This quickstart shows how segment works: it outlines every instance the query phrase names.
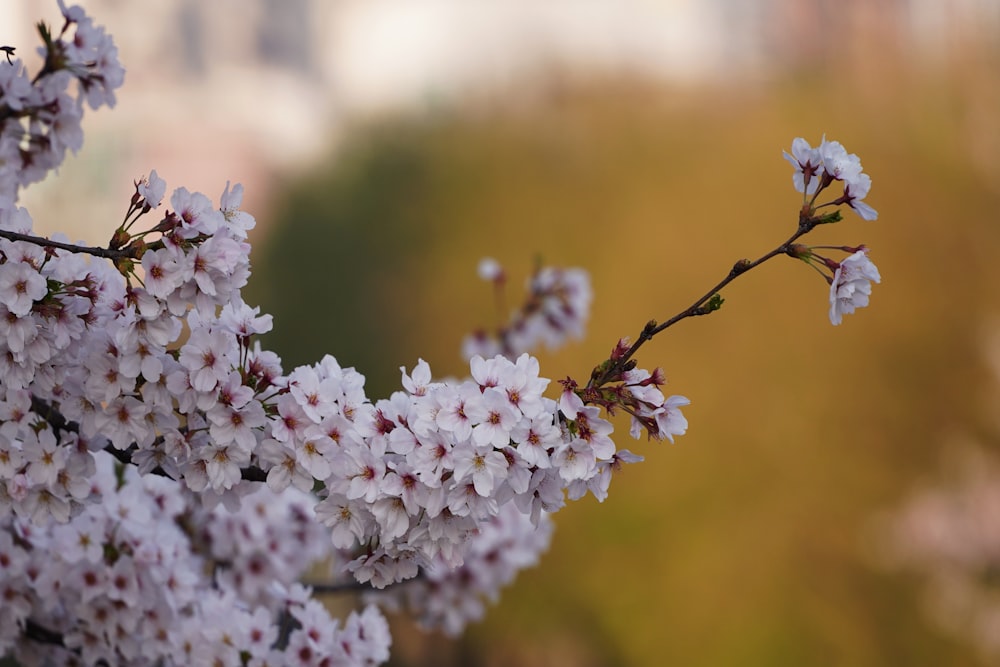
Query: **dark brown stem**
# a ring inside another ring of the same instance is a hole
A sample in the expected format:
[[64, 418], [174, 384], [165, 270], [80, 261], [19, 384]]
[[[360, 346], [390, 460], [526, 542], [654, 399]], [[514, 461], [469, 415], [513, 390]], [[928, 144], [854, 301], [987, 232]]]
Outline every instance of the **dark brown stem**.
[[[68, 432], [79, 433], [79, 423], [69, 420], [50, 403], [33, 395], [31, 399], [31, 409], [51, 425], [56, 432], [57, 437], [60, 432]], [[132, 454], [139, 449], [135, 443], [124, 449], [118, 449], [110, 444], [103, 449], [124, 465], [133, 465]], [[249, 466], [241, 469], [241, 478], [247, 481], [262, 482], [267, 481], [267, 472], [256, 466]], [[161, 476], [170, 477], [162, 468], [156, 467], [149, 473]]]
[[24, 635], [28, 638], [41, 643], [59, 646], [65, 646], [62, 635], [39, 624], [29, 618], [25, 620]]
[[[61, 647], [73, 654], [78, 656], [82, 654], [79, 648], [70, 648], [66, 647], [63, 635], [37, 623], [30, 618], [25, 620], [24, 629], [24, 636], [29, 639], [42, 644]], [[96, 667], [108, 667], [108, 663], [104, 659], [100, 659], [95, 664]]]
[[135, 248], [128, 247], [120, 249], [114, 249], [77, 245], [59, 242], [49, 239], [6, 230], [0, 230], [0, 238], [5, 238], [14, 241], [22, 241], [45, 247], [53, 248], [75, 253], [87, 254], [98, 257], [114, 260], [128, 258], [135, 259]]
[[610, 363], [603, 372], [591, 377], [587, 385], [588, 389], [602, 386], [615, 378], [619, 378], [626, 368], [626, 365], [642, 345], [664, 330], [689, 317], [709, 314], [718, 308], [705, 306], [723, 288], [740, 276], [778, 255], [790, 254], [792, 246], [796, 240], [813, 229], [820, 222], [816, 219], [801, 215], [798, 230], [782, 244], [754, 261], [742, 260], [735, 263], [727, 275], [690, 306], [662, 323], [650, 322], [644, 327], [635, 341], [622, 356]]
[[421, 568], [417, 575], [408, 579], [390, 584], [385, 589], [379, 589], [374, 587], [368, 582], [360, 582], [353, 580], [335, 583], [327, 582], [322, 582], [312, 583], [304, 582], [305, 585], [312, 589], [314, 593], [321, 595], [329, 595], [349, 593], [357, 593], [372, 592], [376, 593], [417, 581], [423, 580], [426, 576], [424, 570]]

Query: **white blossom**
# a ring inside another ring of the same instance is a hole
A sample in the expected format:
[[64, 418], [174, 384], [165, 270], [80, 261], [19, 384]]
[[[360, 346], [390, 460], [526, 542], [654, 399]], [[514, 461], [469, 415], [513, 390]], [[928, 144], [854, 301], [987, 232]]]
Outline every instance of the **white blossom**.
[[880, 275], [876, 266], [867, 258], [867, 249], [862, 248], [841, 262], [834, 274], [830, 287], [830, 307], [829, 316], [832, 324], [839, 325], [844, 314], [852, 314], [856, 309], [868, 305], [872, 282], [880, 283]]

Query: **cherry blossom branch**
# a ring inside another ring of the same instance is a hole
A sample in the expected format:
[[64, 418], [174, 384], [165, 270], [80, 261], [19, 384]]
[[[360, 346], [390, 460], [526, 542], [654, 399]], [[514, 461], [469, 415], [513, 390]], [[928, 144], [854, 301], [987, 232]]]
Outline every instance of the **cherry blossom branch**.
[[[25, 636], [37, 642], [66, 648], [63, 635], [48, 628], [41, 625], [29, 618], [25, 622], [24, 632]], [[67, 649], [79, 655], [79, 649]]]
[[588, 387], [602, 386], [621, 374], [627, 367], [628, 362], [643, 345], [658, 334], [682, 320], [690, 317], [707, 315], [720, 309], [724, 300], [718, 293], [723, 288], [740, 276], [778, 255], [788, 254], [791, 243], [801, 236], [803, 232], [798, 232], [786, 242], [752, 262], [744, 259], [737, 261], [727, 275], [685, 310], [681, 311], [662, 323], [651, 320], [645, 325], [635, 341], [621, 357], [605, 368], [599, 367], [600, 373], [592, 375]]
[[658, 334], [688, 317], [707, 315], [720, 309], [724, 301], [719, 291], [744, 274], [777, 256], [784, 255], [801, 258], [802, 250], [795, 242], [821, 224], [837, 222], [842, 219], [839, 211], [821, 215], [814, 215], [812, 205], [805, 205], [800, 213], [798, 230], [782, 244], [753, 261], [742, 259], [736, 262], [725, 277], [687, 308], [661, 323], [651, 320], [645, 325], [635, 342], [622, 353], [596, 367], [587, 385], [587, 389], [600, 387], [619, 378], [635, 364], [628, 364], [639, 348]]
[[[794, 243], [819, 225], [839, 222], [842, 218], [839, 209], [828, 213], [817, 214], [818, 209], [834, 206], [847, 205], [864, 220], [875, 220], [878, 216], [876, 210], [863, 201], [871, 188], [871, 178], [863, 172], [858, 156], [847, 152], [839, 142], [824, 139], [813, 149], [804, 138], [796, 138], [792, 144], [792, 153], [785, 152], [783, 157], [797, 169], [793, 175], [793, 184], [803, 195], [797, 231], [784, 243], [755, 261], [741, 260], [734, 265], [728, 275], [691, 306], [659, 325], [652, 319], [644, 328], [635, 342], [625, 350], [621, 342], [609, 359], [594, 369], [586, 389], [592, 390], [619, 379], [636, 364], [630, 361], [639, 348], [657, 334], [687, 317], [705, 315], [719, 309], [724, 301], [717, 292], [741, 275], [778, 255], [785, 254], [812, 264], [814, 259], [831, 271], [832, 275], [824, 276], [832, 288], [830, 320], [835, 325], [840, 323], [841, 314], [853, 312], [856, 307], [867, 305], [871, 282], [881, 280], [877, 270], [866, 257], [867, 250], [863, 245], [853, 248], [845, 246], [836, 248], [853, 254], [848, 259], [838, 262], [815, 254], [812, 249]], [[843, 183], [843, 194], [828, 202], [816, 204], [819, 194], [836, 182]]]
[[72, 253], [85, 254], [108, 259], [113, 261], [123, 259], [137, 259], [137, 248], [133, 246], [118, 249], [79, 245], [61, 242], [42, 237], [5, 230], [0, 230], [0, 238], [5, 238], [9, 240], [26, 242], [43, 247], [64, 250]]
[[387, 591], [412, 582], [421, 581], [426, 579], [426, 572], [421, 568], [417, 575], [408, 579], [392, 583], [382, 589], [378, 589], [369, 582], [362, 582], [355, 580], [351, 580], [333, 583], [334, 582], [320, 582], [314, 583], [304, 582], [302, 583], [312, 589], [313, 593], [320, 595], [334, 595], [347, 593]]
[[[62, 413], [51, 404], [44, 400], [32, 395], [31, 400], [31, 410], [51, 425], [55, 432], [69, 432], [79, 434], [80, 428], [77, 422], [68, 420]], [[123, 465], [136, 465], [132, 458], [132, 454], [140, 450], [138, 444], [134, 443], [123, 449], [118, 449], [109, 443], [103, 450], [112, 456]], [[246, 466], [241, 469], [241, 480], [257, 482], [267, 482], [267, 473], [258, 466]], [[158, 466], [149, 471], [149, 473], [167, 478], [171, 477], [162, 467]]]

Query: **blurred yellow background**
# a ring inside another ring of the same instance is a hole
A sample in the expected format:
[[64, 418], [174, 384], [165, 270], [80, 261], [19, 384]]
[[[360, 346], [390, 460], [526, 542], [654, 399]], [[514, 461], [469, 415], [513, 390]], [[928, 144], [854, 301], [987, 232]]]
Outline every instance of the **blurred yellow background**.
[[[286, 141], [257, 150], [260, 131], [236, 119], [278, 113], [252, 95], [213, 121], [210, 97], [149, 97], [142, 107], [167, 109], [182, 133], [159, 136], [152, 119], [137, 142], [92, 142], [56, 183], [79, 176], [99, 194], [111, 192], [124, 204], [132, 177], [97, 188], [87, 175], [87, 151], [131, 165], [165, 155], [170, 186], [205, 187], [215, 197], [227, 178], [248, 182], [251, 212], [259, 212], [248, 301], [275, 315], [276, 332], [264, 341], [283, 356], [287, 369], [329, 353], [366, 374], [371, 397], [384, 396], [398, 386], [399, 368], [424, 357], [439, 376], [464, 373], [458, 347], [465, 332], [496, 321], [489, 287], [474, 276], [479, 257], [492, 256], [508, 268], [512, 303], [535, 260], [588, 269], [596, 292], [587, 339], [540, 355], [545, 376], [585, 378], [621, 336], [635, 336], [648, 319], [666, 320], [718, 281], [738, 259], [763, 255], [793, 233], [801, 200], [781, 153], [799, 135], [816, 145], [824, 133], [859, 155], [874, 184], [867, 200], [881, 215], [872, 223], [853, 215], [804, 239], [808, 244], [868, 245], [883, 278], [867, 308], [830, 327], [825, 282], [802, 263], [778, 257], [725, 288], [722, 311], [671, 328], [640, 351], [640, 366], [664, 366], [670, 392], [689, 396], [689, 432], [675, 444], [618, 441], [647, 458], [614, 479], [608, 502], [580, 501], [560, 512], [552, 550], [459, 642], [426, 638], [397, 622], [393, 664], [412, 665], [955, 666], [997, 663], [962, 638], [939, 629], [925, 611], [924, 580], [885, 565], [886, 517], [917, 489], [934, 483], [958, 433], [996, 450], [993, 382], [981, 346], [1000, 307], [995, 274], [1000, 190], [1000, 51], [986, 21], [926, 25], [933, 49], [889, 31], [898, 21], [927, 16], [927, 2], [866, 11], [867, 3], [761, 3], [783, 22], [752, 21], [753, 67], [741, 60], [738, 4], [720, 2], [711, 59], [701, 72], [691, 51], [687, 77], [619, 65], [584, 71], [549, 61], [521, 89], [515, 76], [496, 87], [341, 113], [335, 105], [309, 123], [337, 127], [293, 166], [268, 160]], [[128, 108], [132, 85], [154, 96], [144, 69], [131, 69], [120, 102]], [[212, 172], [212, 186], [185, 181], [185, 163], [204, 178], [207, 164], [236, 171]], [[261, 98], [293, 91], [269, 80]], [[114, 15], [95, 17], [115, 34]], [[256, 82], [252, 69], [231, 80]], [[189, 75], [202, 95], [208, 80]]]

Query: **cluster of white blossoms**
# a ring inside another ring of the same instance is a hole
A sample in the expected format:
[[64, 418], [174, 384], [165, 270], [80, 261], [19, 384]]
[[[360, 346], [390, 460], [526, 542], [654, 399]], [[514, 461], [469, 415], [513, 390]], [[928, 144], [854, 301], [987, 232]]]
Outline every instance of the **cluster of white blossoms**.
[[860, 158], [855, 154], [849, 154], [838, 141], [827, 141], [825, 136], [818, 147], [814, 148], [802, 137], [793, 140], [791, 154], [784, 152], [784, 156], [796, 169], [792, 179], [796, 189], [806, 195], [814, 197], [835, 181], [843, 182], [843, 194], [829, 204], [836, 205], [847, 204], [861, 217], [866, 220], [877, 220], [877, 212], [862, 200], [868, 195], [871, 185], [871, 177], [863, 173]]
[[[45, 59], [43, 69], [32, 78], [20, 60], [5, 61], [0, 71], [0, 198], [16, 200], [18, 191], [26, 185], [40, 181], [63, 162], [67, 149], [76, 151], [83, 145], [83, 134], [80, 123], [84, 102], [92, 109], [116, 104], [114, 92], [123, 82], [124, 71], [117, 58], [117, 48], [102, 27], [95, 26], [79, 7], [67, 8], [59, 1], [65, 21], [57, 35], [42, 27], [44, 44], [38, 51]], [[74, 92], [69, 85], [75, 81], [77, 85]]]
[[[510, 314], [508, 320], [491, 332], [481, 329], [467, 336], [462, 346], [464, 358], [469, 359], [477, 355], [488, 358], [500, 355], [511, 358], [523, 351], [533, 350], [543, 344], [552, 350], [561, 346], [568, 340], [582, 338], [589, 315], [592, 295], [588, 273], [580, 268], [538, 267], [527, 283], [527, 297], [521, 306]], [[498, 262], [490, 257], [480, 260], [478, 271], [480, 278], [493, 283], [501, 304], [506, 281], [506, 273]]]
[[370, 594], [365, 597], [380, 606], [395, 609], [404, 608], [426, 629], [437, 629], [452, 637], [460, 635], [468, 623], [479, 620], [485, 615], [487, 603], [496, 603], [501, 589], [510, 584], [521, 570], [537, 564], [541, 554], [548, 549], [553, 526], [551, 519], [544, 512], [537, 524], [511, 504], [507, 505], [491, 520], [481, 525], [467, 545], [464, 564], [454, 568], [442, 557], [438, 557], [416, 578], [401, 586]]
[[[784, 157], [796, 168], [792, 178], [796, 189], [803, 194], [804, 203], [800, 216], [800, 234], [811, 230], [815, 225], [840, 221], [839, 210], [829, 214], [819, 214], [820, 209], [846, 204], [865, 220], [877, 220], [877, 212], [863, 200], [871, 189], [871, 178], [863, 172], [860, 158], [854, 154], [849, 154], [839, 142], [823, 139], [818, 147], [814, 148], [800, 136], [792, 141], [792, 153], [784, 152]], [[789, 254], [810, 263], [817, 259], [830, 274], [824, 274], [830, 286], [829, 303], [829, 318], [832, 324], [839, 325], [844, 314], [853, 314], [857, 308], [868, 306], [872, 283], [879, 283], [881, 279], [878, 269], [868, 257], [868, 249], [864, 246], [853, 247], [839, 246], [816, 246], [808, 247], [794, 244]], [[820, 194], [835, 182], [843, 183], [843, 193], [831, 201], [817, 203]], [[832, 249], [850, 253], [847, 258], [839, 262], [814, 252], [818, 249]]]
[[[6, 84], [0, 104], [0, 154], [18, 154], [0, 173], [0, 366], [0, 623], [0, 651], [30, 662], [141, 664], [373, 664], [387, 660], [389, 640], [384, 621], [373, 607], [341, 624], [294, 582], [317, 558], [332, 559], [341, 574], [378, 588], [412, 578], [443, 581], [464, 563], [480, 574], [451, 581], [456, 610], [429, 610], [453, 630], [483, 611], [459, 598], [490, 597], [545, 548], [550, 527], [547, 514], [588, 493], [605, 498], [613, 468], [640, 458], [616, 447], [604, 410], [619, 406], [637, 418], [652, 437], [671, 439], [687, 428], [679, 409], [687, 400], [659, 393], [662, 375], [633, 368], [598, 386], [565, 390], [559, 402], [542, 396], [550, 381], [540, 375], [537, 360], [519, 350], [581, 333], [591, 295], [585, 273], [541, 268], [532, 280], [529, 302], [501, 345], [508, 356], [472, 356], [469, 380], [434, 382], [426, 362], [403, 374], [403, 390], [374, 403], [364, 394], [364, 376], [328, 357], [285, 375], [277, 355], [261, 348], [257, 337], [272, 328], [271, 318], [244, 303], [239, 293], [250, 275], [247, 235], [255, 220], [239, 208], [243, 188], [227, 186], [217, 207], [203, 194], [176, 189], [159, 216], [167, 185], [154, 172], [137, 183], [124, 220], [105, 249], [31, 236], [32, 219], [15, 201], [32, 163], [56, 167], [66, 151], [52, 153], [60, 127], [78, 126], [84, 105], [110, 104], [122, 77], [112, 41], [77, 8], [60, 5], [66, 25], [55, 37], [42, 25], [46, 67], [31, 80], [19, 60], [0, 64]], [[495, 560], [496, 544], [523, 546]], [[65, 92], [74, 80], [80, 85], [76, 100]], [[11, 149], [38, 144], [49, 152]]]
[[879, 283], [881, 278], [877, 268], [868, 257], [868, 248], [862, 247], [840, 262], [834, 272], [830, 286], [830, 311], [829, 316], [833, 325], [841, 324], [842, 314], [852, 314], [856, 308], [867, 306], [872, 289], [871, 282]]
[[[403, 376], [404, 391], [373, 403], [355, 402], [347, 408], [326, 396], [316, 369], [298, 369], [289, 376], [290, 399], [280, 404], [283, 436], [295, 441], [284, 445], [287, 459], [273, 464], [294, 470], [301, 467], [310, 480], [322, 481], [323, 498], [316, 508], [317, 518], [331, 528], [334, 545], [357, 553], [348, 566], [358, 580], [380, 587], [409, 578], [438, 560], [453, 568], [463, 564], [468, 540], [510, 503], [537, 524], [543, 513], [561, 509], [567, 495], [574, 500], [590, 492], [601, 500], [606, 496], [611, 468], [636, 458], [626, 450], [619, 451], [611, 437], [613, 426], [595, 405], [584, 405], [580, 397], [557, 402], [542, 395], [550, 380], [540, 377], [538, 361], [525, 352], [514, 361], [501, 357], [471, 359], [469, 380], [435, 383], [425, 361]], [[687, 401], [676, 396], [672, 402], [655, 389], [627, 379], [614, 387], [623, 397], [640, 393], [663, 418], [651, 434], [661, 438], [683, 433], [687, 425], [677, 408]], [[303, 433], [297, 439], [288, 428], [289, 424]], [[306, 415], [304, 404], [317, 412]], [[304, 401], [294, 395], [304, 390]]]
[[68, 523], [5, 522], [0, 537], [0, 652], [11, 651], [22, 664], [316, 665], [324, 658], [337, 665], [361, 665], [384, 661], [388, 657], [389, 637], [386, 623], [374, 608], [352, 615], [343, 626], [293, 584], [326, 548], [328, 539], [311, 514], [314, 499], [303, 493], [272, 494], [265, 486], [245, 497], [240, 512], [201, 509], [197, 498], [167, 477], [139, 474], [134, 466], [123, 466], [105, 452], [94, 452], [90, 503]]

